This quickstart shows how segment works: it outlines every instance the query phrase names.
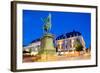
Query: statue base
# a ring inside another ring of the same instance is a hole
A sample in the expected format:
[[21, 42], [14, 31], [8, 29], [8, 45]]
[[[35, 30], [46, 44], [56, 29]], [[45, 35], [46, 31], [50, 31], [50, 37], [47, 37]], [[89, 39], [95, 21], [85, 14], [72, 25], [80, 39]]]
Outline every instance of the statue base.
[[50, 59], [50, 56], [53, 57], [56, 55], [56, 48], [54, 48], [54, 45], [53, 40], [54, 36], [51, 34], [45, 34], [41, 40], [41, 48], [39, 52], [39, 55], [41, 55], [41, 59], [43, 59], [43, 61], [47, 61], [49, 57]]

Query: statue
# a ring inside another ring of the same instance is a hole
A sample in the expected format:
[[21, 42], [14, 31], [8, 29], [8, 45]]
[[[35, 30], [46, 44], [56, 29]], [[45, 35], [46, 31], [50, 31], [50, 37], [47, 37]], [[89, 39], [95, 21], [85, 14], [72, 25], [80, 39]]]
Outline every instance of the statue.
[[51, 14], [49, 14], [49, 16], [44, 20], [44, 24], [43, 29], [45, 34], [49, 33], [51, 29]]
[[41, 39], [41, 47], [40, 48], [42, 49], [40, 49], [38, 54], [41, 55], [41, 60], [43, 61], [47, 61], [51, 60], [51, 57], [55, 57], [56, 51], [56, 49], [55, 49], [53, 41], [54, 37], [52, 33], [50, 33], [51, 27], [51, 14], [49, 14], [48, 17], [43, 20], [44, 22], [43, 28], [44, 34], [42, 38]]

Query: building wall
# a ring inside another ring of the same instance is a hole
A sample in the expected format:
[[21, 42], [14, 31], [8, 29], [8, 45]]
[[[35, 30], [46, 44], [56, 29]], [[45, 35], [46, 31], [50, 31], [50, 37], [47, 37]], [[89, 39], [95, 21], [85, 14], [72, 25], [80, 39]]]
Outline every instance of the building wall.
[[85, 44], [85, 42], [82, 36], [74, 36], [76, 37], [72, 37], [64, 39], [57, 40], [56, 43], [58, 47], [57, 50], [58, 48], [58, 52], [60, 48], [61, 51], [68, 51], [75, 50], [75, 46], [74, 45], [76, 44], [76, 40], [79, 40], [83, 47], [83, 51], [84, 50], [86, 49]]
[[41, 42], [39, 41], [32, 43], [28, 46], [24, 47], [24, 50], [30, 49], [35, 52], [39, 52], [38, 51], [40, 48]]

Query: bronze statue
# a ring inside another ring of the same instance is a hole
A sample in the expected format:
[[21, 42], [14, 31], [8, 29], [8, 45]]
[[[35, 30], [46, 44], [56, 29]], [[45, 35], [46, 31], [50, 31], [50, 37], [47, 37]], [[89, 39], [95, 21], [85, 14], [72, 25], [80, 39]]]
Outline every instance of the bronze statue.
[[51, 29], [51, 14], [49, 14], [49, 15], [44, 21], [43, 29], [45, 34], [49, 33]]

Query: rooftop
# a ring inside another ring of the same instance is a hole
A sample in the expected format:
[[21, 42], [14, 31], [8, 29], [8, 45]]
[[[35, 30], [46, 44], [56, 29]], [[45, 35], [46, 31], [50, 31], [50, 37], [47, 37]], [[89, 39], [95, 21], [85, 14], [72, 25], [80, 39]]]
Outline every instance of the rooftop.
[[56, 40], [68, 38], [76, 36], [80, 36], [82, 34], [80, 32], [72, 30], [74, 31], [67, 33], [61, 35], [56, 38]]

